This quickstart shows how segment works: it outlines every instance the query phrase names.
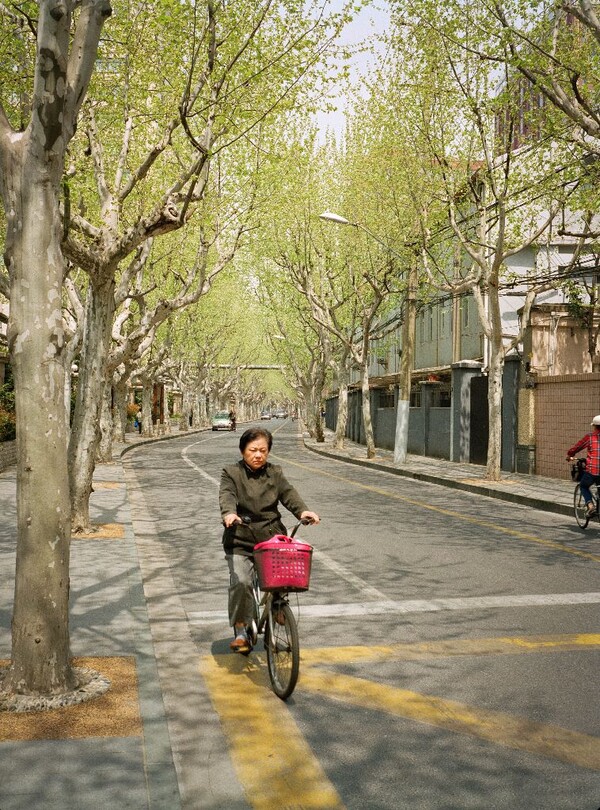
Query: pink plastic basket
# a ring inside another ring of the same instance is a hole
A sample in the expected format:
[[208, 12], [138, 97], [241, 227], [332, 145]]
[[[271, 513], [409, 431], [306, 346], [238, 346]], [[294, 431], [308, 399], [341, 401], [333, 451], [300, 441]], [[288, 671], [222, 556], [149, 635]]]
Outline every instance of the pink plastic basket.
[[268, 540], [257, 544], [254, 548], [254, 557], [261, 590], [266, 591], [306, 591], [309, 587], [312, 554], [313, 550], [312, 546], [294, 539], [285, 535], [276, 535]]

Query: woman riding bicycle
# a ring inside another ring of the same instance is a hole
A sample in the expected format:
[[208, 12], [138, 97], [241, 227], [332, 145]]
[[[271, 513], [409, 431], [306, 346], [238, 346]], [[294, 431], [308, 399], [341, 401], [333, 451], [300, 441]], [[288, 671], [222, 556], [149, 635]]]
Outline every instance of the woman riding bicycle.
[[239, 447], [242, 457], [240, 461], [223, 469], [220, 482], [219, 503], [224, 526], [223, 543], [230, 574], [229, 599], [229, 620], [234, 629], [235, 637], [230, 646], [234, 652], [248, 653], [252, 645], [245, 628], [251, 622], [253, 614], [252, 577], [254, 564], [253, 549], [255, 544], [268, 539], [276, 534], [286, 534], [287, 530], [281, 521], [278, 505], [282, 505], [298, 519], [317, 524], [321, 520], [317, 514], [309, 510], [299, 494], [286, 478], [280, 466], [268, 463], [268, 456], [272, 446], [272, 434], [264, 428], [250, 428], [240, 436]]
[[595, 515], [595, 509], [592, 495], [590, 491], [591, 485], [600, 483], [600, 415], [596, 415], [591, 422], [593, 432], [586, 435], [575, 445], [567, 451], [567, 459], [570, 463], [578, 453], [587, 449], [586, 470], [583, 474], [579, 483], [581, 492], [588, 512], [588, 517]]

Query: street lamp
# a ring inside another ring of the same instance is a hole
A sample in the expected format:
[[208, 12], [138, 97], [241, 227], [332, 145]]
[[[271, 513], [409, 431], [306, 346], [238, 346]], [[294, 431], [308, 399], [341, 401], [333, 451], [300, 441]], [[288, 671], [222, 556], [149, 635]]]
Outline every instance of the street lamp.
[[[413, 363], [415, 326], [416, 322], [416, 263], [413, 258], [410, 265], [408, 275], [408, 286], [404, 306], [404, 313], [402, 333], [402, 345], [399, 387], [399, 395], [396, 418], [394, 450], [394, 464], [399, 465], [405, 462], [407, 454], [411, 383], [411, 375]], [[319, 215], [320, 219], [342, 225], [348, 225], [362, 230], [392, 254], [405, 261], [405, 257], [359, 222], [352, 222], [338, 214], [327, 211]]]
[[399, 258], [404, 260], [403, 256], [383, 240], [361, 223], [357, 222], [352, 222], [340, 215], [327, 211], [319, 215], [320, 219], [342, 225], [348, 225], [364, 231], [366, 233], [372, 238], [380, 244], [388, 251]]

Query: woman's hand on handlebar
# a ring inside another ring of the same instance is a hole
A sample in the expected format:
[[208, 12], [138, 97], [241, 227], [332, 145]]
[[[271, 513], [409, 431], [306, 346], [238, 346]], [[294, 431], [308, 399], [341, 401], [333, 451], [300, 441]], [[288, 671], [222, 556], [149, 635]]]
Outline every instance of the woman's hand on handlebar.
[[235, 513], [228, 513], [223, 519], [223, 525], [227, 528], [229, 528], [235, 524], [242, 524], [242, 519]]
[[300, 520], [307, 525], [317, 525], [320, 521], [320, 517], [316, 513], [309, 511], [303, 511], [300, 516]]

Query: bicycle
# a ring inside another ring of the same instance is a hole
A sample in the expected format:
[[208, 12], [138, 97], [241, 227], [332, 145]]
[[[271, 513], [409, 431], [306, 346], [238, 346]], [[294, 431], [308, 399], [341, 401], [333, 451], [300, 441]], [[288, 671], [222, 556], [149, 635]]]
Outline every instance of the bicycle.
[[572, 464], [571, 473], [572, 479], [577, 482], [574, 491], [574, 512], [576, 521], [580, 528], [586, 529], [591, 519], [600, 522], [600, 499], [597, 484], [592, 484], [590, 488], [595, 511], [590, 515], [581, 491], [580, 480], [586, 467], [586, 460], [579, 458]]
[[[309, 520], [301, 520], [293, 528], [289, 536], [277, 535], [255, 546], [252, 590], [253, 598], [253, 619], [246, 629], [253, 647], [257, 644], [258, 636], [262, 634], [271, 688], [280, 699], [285, 700], [292, 694], [298, 680], [300, 659], [299, 635], [296, 619], [288, 598], [288, 593], [308, 590], [312, 552], [312, 547], [307, 544], [293, 540], [300, 525], [311, 525]], [[247, 518], [241, 518], [249, 526], [251, 521]]]

